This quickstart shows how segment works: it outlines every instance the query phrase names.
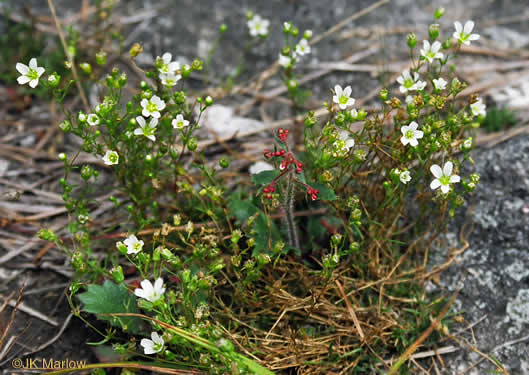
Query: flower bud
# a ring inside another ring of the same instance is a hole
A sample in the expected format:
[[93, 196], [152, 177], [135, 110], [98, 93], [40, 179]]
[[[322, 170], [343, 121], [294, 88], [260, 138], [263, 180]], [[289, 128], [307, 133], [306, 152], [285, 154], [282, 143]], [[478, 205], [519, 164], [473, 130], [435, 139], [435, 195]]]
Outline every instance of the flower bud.
[[117, 266], [116, 266], [111, 269], [111, 273], [113, 277], [115, 282], [119, 284], [120, 283], [124, 281], [124, 275], [122, 267], [119, 265]]
[[219, 165], [224, 169], [229, 167], [230, 163], [229, 159], [224, 156], [222, 157], [221, 157], [219, 161]]
[[429, 37], [433, 40], [437, 39], [439, 35], [439, 24], [431, 24], [429, 27]]
[[140, 44], [136, 43], [134, 43], [129, 52], [130, 55], [133, 59], [143, 52], [143, 48]]
[[104, 51], [102, 50], [97, 53], [96, 54], [96, 63], [101, 66], [105, 65], [106, 63], [107, 53]]
[[71, 125], [70, 121], [66, 120], [63, 120], [59, 125], [60, 129], [64, 132], [67, 132], [71, 130]]
[[380, 92], [379, 97], [382, 101], [386, 101], [388, 99], [388, 95], [389, 93], [387, 89], [382, 89]]
[[439, 19], [443, 16], [445, 12], [445, 8], [441, 7], [440, 7], [436, 9], [434, 13], [434, 17], [435, 19]]
[[304, 33], [304, 39], [308, 40], [312, 38], [313, 33], [312, 30], [306, 30]]
[[225, 33], [227, 30], [227, 25], [225, 24], [221, 24], [219, 28], [219, 32], [221, 33]]
[[87, 74], [91, 74], [92, 72], [92, 68], [90, 64], [86, 62], [79, 64], [80, 67], [83, 72]]
[[414, 49], [417, 44], [417, 39], [416, 34], [412, 32], [408, 34], [408, 39], [407, 41], [409, 48]]

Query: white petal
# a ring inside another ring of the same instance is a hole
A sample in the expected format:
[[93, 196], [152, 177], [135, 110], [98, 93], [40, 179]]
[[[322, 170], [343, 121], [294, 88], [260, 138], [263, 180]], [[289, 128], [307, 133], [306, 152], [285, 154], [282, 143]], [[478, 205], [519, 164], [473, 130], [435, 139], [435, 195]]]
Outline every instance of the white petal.
[[452, 183], [456, 183], [460, 182], [460, 177], [456, 175], [452, 175], [454, 176], [451, 176], [449, 182]]
[[42, 67], [38, 67], [36, 70], [38, 75], [39, 78], [45, 71], [46, 70]]
[[456, 32], [459, 33], [461, 32], [463, 28], [462, 27], [461, 23], [457, 21], [454, 24]]
[[469, 36], [469, 40], [472, 41], [480, 39], [480, 35], [478, 34], [472, 34]]
[[168, 52], [167, 52], [162, 55], [162, 59], [165, 64], [169, 64], [172, 58], [172, 54]]
[[417, 140], [413, 138], [414, 139], [410, 139], [410, 144], [413, 148], [414, 147], [418, 146], [418, 142]]
[[449, 161], [444, 165], [443, 170], [443, 174], [446, 176], [450, 176], [452, 174], [453, 166], [452, 162]]
[[424, 131], [420, 131], [418, 130], [414, 132], [414, 135], [416, 139], [419, 139], [423, 138], [424, 133], [422, 132]]
[[140, 116], [137, 116], [136, 119], [136, 121], [142, 128], [146, 126], [145, 125], [146, 123], [144, 118]]
[[160, 290], [162, 288], [163, 284], [163, 279], [161, 278], [157, 278], [155, 282], [154, 287], [155, 290]]
[[158, 123], [158, 119], [156, 118], [152, 118], [150, 122], [149, 121], [149, 126], [150, 128], [154, 128], [156, 127]]
[[153, 286], [151, 282], [149, 282], [151, 281], [146, 279], [146, 280], [141, 281], [140, 286], [141, 284], [142, 289], [149, 295], [152, 294], [153, 290]]
[[403, 93], [407, 93], [408, 91], [409, 90], [405, 87], [401, 85], [399, 88], [400, 92]]
[[147, 99], [142, 99], [140, 103], [141, 106], [145, 108], [149, 103]]
[[448, 185], [442, 185], [441, 187], [441, 191], [445, 194], [447, 194], [449, 192], [450, 188], [450, 186]]
[[18, 83], [22, 85], [28, 83], [31, 79], [28, 77], [24, 75], [17, 78]]
[[403, 126], [402, 125], [401, 131], [403, 135], [406, 135], [407, 131], [410, 130], [410, 126], [405, 126], [407, 125]]
[[144, 133], [142, 129], [138, 128], [137, 127], [134, 131], [134, 134], [137, 135], [143, 135]]
[[474, 27], [474, 22], [471, 20], [470, 20], [466, 22], [464, 26], [464, 31], [466, 34], [470, 34], [472, 31]]
[[150, 113], [151, 116], [155, 118], [160, 118], [160, 113], [158, 112], [152, 112], [154, 113]]
[[428, 51], [430, 48], [430, 44], [428, 40], [424, 40], [423, 43], [423, 49], [424, 51]]
[[31, 88], [35, 88], [38, 84], [38, 79], [34, 79], [30, 81], [29, 84], [29, 85]]
[[157, 138], [153, 135], [149, 135], [148, 137], [147, 135], [147, 138], [154, 142], [156, 139]]
[[37, 62], [36, 58], [32, 58], [29, 63], [29, 67], [34, 70], [38, 69]]
[[338, 98], [341, 96], [342, 92], [342, 87], [340, 85], [336, 85], [334, 89], [335, 93]]
[[343, 95], [347, 96], [348, 98], [351, 95], [352, 91], [352, 90], [351, 86], [347, 86], [343, 91]]
[[442, 177], [443, 175], [442, 170], [440, 166], [436, 164], [432, 165], [430, 168], [431, 173], [437, 178], [437, 179]]
[[145, 291], [143, 289], [137, 288], [134, 292], [135, 295], [140, 298], [147, 299], [147, 295]]
[[440, 187], [438, 186], [441, 186], [441, 184], [439, 180], [437, 179], [435, 179], [431, 182], [430, 187], [433, 191], [434, 190]]
[[435, 41], [432, 45], [431, 49], [432, 49], [433, 52], [437, 52], [439, 51], [441, 47], [441, 43], [439, 41]]
[[29, 71], [29, 67], [24, 64], [20, 63], [17, 63], [16, 65], [16, 69], [19, 73], [24, 75], [28, 73]]
[[409, 139], [404, 136], [403, 135], [400, 139], [402, 144], [405, 145], [407, 145], [409, 143]]
[[397, 78], [397, 82], [400, 84], [403, 84], [404, 82], [404, 80], [402, 76], [400, 76]]
[[418, 127], [418, 123], [414, 121], [409, 124], [409, 129], [415, 131], [416, 131]]

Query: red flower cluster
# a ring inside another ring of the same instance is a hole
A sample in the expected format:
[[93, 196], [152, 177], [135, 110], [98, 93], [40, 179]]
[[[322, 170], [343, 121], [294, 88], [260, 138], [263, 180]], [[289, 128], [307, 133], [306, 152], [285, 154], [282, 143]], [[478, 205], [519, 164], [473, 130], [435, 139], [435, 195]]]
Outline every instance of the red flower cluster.
[[[290, 166], [294, 166], [297, 174], [301, 173], [303, 170], [303, 165], [300, 161], [296, 160], [293, 154], [289, 149], [287, 142], [289, 130], [281, 128], [279, 128], [277, 132], [278, 138], [284, 143], [286, 150], [273, 151], [267, 150], [264, 151], [264, 156], [268, 159], [275, 157], [282, 157], [283, 159], [278, 167], [282, 171], [280, 175], [275, 178], [270, 184], [263, 189], [265, 199], [272, 199], [272, 194], [276, 189], [276, 184], [278, 180], [290, 170]], [[306, 188], [308, 193], [312, 200], [317, 200], [318, 196], [318, 190], [314, 189], [308, 185], [300, 181], [296, 178], [294, 181]]]

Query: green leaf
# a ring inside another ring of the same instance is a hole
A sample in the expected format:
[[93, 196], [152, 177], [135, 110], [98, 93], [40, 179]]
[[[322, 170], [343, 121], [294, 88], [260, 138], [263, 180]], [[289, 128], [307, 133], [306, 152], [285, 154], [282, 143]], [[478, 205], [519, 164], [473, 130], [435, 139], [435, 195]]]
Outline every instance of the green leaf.
[[241, 224], [247, 221], [249, 217], [255, 214], [259, 209], [248, 199], [244, 200], [239, 197], [233, 197], [228, 204], [229, 211], [231, 216], [235, 217], [238, 221]]
[[[88, 290], [84, 293], [77, 295], [84, 305], [83, 311], [95, 314], [124, 313], [139, 313], [135, 297], [131, 294], [125, 286], [121, 285], [117, 285], [112, 282], [107, 280], [103, 285], [88, 285]], [[133, 317], [113, 317], [106, 315], [97, 315], [100, 320], [108, 320], [114, 326], [120, 327], [124, 330], [133, 333], [139, 333], [140, 329], [140, 319]]]
[[268, 171], [263, 171], [257, 174], [252, 175], [252, 182], [256, 185], [266, 185], [271, 183], [280, 173], [280, 171], [276, 170], [266, 170]]
[[337, 197], [334, 191], [329, 187], [325, 185], [318, 183], [310, 183], [311, 186], [319, 191], [318, 198], [318, 199], [328, 201], [333, 201], [337, 199]]

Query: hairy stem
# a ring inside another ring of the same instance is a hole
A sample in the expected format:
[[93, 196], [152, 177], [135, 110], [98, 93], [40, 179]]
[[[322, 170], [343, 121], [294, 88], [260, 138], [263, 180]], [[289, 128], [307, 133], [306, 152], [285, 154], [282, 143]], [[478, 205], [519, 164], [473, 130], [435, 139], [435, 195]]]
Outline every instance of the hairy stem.
[[285, 198], [282, 205], [285, 212], [285, 216], [284, 220], [287, 227], [288, 241], [290, 245], [298, 249], [300, 249], [299, 239], [296, 226], [294, 212], [294, 191], [295, 185], [293, 181], [292, 173], [289, 173], [286, 180], [286, 191]]

